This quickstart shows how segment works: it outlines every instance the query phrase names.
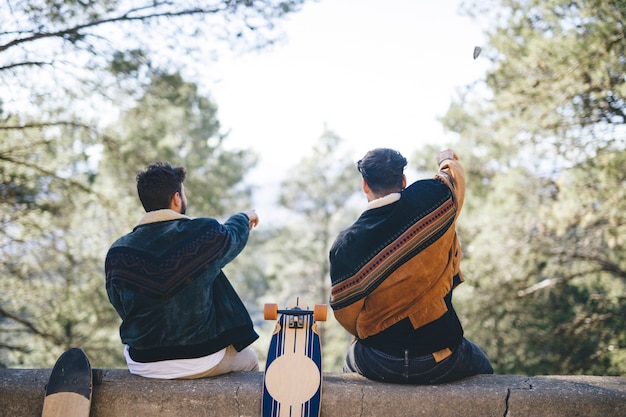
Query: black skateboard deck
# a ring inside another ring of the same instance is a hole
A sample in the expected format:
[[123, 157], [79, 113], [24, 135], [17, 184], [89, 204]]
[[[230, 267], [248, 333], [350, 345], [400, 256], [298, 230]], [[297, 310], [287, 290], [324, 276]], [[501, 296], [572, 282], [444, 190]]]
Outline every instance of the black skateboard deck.
[[93, 382], [93, 375], [89, 359], [83, 350], [78, 348], [71, 348], [60, 356], [52, 370], [46, 389], [43, 408], [42, 417], [88, 417], [90, 412]]

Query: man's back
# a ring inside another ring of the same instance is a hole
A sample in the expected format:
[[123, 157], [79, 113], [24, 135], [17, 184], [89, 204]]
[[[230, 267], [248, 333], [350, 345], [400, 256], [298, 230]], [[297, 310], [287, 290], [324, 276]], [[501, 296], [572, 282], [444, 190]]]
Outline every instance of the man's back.
[[[452, 150], [438, 154], [439, 173], [432, 179], [418, 181], [405, 188], [407, 179], [402, 173], [407, 161], [396, 151], [379, 147], [369, 152], [357, 165], [363, 179], [363, 189], [368, 199], [368, 206], [356, 222], [339, 234], [330, 251], [331, 306], [339, 323], [356, 338], [347, 355], [345, 369], [358, 372], [370, 378], [397, 382], [418, 383], [454, 378], [491, 368], [484, 354], [463, 338], [463, 330], [452, 305], [452, 290], [464, 280], [460, 270], [462, 252], [456, 233], [455, 223], [463, 206], [465, 181], [463, 170]], [[464, 368], [463, 352], [476, 359], [478, 366]]]
[[[216, 340], [221, 324], [235, 323], [239, 326], [247, 326], [249, 322], [247, 311], [242, 309], [232, 317], [223, 317], [218, 326], [215, 309], [219, 303], [228, 300], [233, 295], [239, 300], [227, 279], [220, 272], [222, 267], [237, 255], [245, 245], [249, 229], [247, 218], [242, 214], [235, 215], [224, 225], [210, 218], [191, 219], [170, 211], [149, 212], [134, 230], [116, 241], [109, 250], [105, 265], [109, 298], [123, 320], [120, 330], [122, 342], [130, 346], [138, 356], [155, 356], [160, 359], [166, 359], [171, 356], [209, 354], [224, 348]], [[169, 353], [171, 346], [177, 353]], [[224, 293], [215, 293], [220, 288]]]
[[[442, 182], [435, 180], [423, 180], [414, 183], [401, 192], [398, 200], [366, 210], [355, 223], [339, 235], [330, 251], [332, 284], [331, 304], [340, 323], [355, 326], [359, 337], [364, 338], [374, 335], [403, 319], [408, 317], [416, 328], [428, 323], [442, 315], [446, 309], [443, 298], [451, 288], [453, 275], [458, 273], [458, 258], [460, 252], [454, 228], [456, 209], [451, 191]], [[360, 309], [356, 318], [349, 306], [364, 301], [366, 296], [369, 308]]]

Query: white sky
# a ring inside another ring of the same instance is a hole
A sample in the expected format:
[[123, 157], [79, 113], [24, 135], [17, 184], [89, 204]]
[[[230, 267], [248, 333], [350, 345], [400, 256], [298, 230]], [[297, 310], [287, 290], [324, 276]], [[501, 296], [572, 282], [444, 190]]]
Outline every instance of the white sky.
[[219, 109], [218, 117], [224, 128], [230, 130], [228, 144], [233, 147], [253, 149], [260, 154], [261, 160], [250, 181], [262, 188], [274, 188], [286, 175], [286, 170], [307, 154], [327, 127], [346, 141], [357, 162], [370, 148], [382, 146], [395, 148], [408, 157], [422, 144], [449, 141], [437, 119], [445, 113], [458, 88], [482, 77], [486, 63], [472, 59], [474, 46], [480, 45], [484, 37], [478, 24], [458, 15], [459, 0], [426, 1], [422, 0], [322, 0], [304, 5], [303, 10], [280, 24], [287, 37], [286, 42], [271, 49], [234, 58], [222, 58], [214, 69], [220, 81], [210, 89]]

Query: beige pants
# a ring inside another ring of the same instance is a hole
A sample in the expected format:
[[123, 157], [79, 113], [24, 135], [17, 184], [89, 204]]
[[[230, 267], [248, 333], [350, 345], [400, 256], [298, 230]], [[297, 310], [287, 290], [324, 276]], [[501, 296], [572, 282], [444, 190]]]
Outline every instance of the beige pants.
[[206, 371], [196, 374], [181, 378], [179, 379], [194, 379], [211, 377], [229, 373], [231, 372], [250, 371], [259, 371], [258, 358], [255, 352], [249, 347], [244, 348], [243, 350], [239, 352], [231, 345], [226, 348], [226, 351], [224, 357], [216, 366]]

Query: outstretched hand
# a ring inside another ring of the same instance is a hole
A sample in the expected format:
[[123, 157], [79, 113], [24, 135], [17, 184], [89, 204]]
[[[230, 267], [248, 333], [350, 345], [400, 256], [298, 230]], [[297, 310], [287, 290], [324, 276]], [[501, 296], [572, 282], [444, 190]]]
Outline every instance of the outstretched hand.
[[436, 156], [438, 165], [439, 164], [446, 159], [457, 160], [459, 159], [455, 152], [449, 148], [438, 153], [437, 158]]
[[259, 219], [258, 215], [254, 209], [245, 212], [249, 219], [249, 229], [251, 230], [258, 225]]

